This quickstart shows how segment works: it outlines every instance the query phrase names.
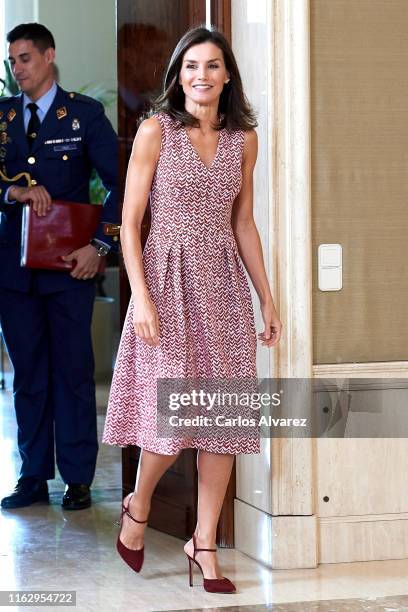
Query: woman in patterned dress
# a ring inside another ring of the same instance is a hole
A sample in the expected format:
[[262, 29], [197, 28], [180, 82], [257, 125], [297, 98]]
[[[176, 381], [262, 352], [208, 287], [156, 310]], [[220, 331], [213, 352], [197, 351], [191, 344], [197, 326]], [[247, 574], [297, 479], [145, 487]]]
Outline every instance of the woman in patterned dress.
[[[166, 73], [163, 93], [156, 103], [155, 114], [141, 123], [136, 136], [128, 168], [121, 234], [123, 253], [132, 293], [114, 372], [103, 441], [109, 444], [141, 446], [141, 450], [135, 491], [124, 500], [120, 532], [117, 543], [118, 552], [134, 571], [140, 571], [143, 561], [143, 538], [153, 492], [159, 480], [184, 447], [198, 448], [198, 520], [194, 535], [184, 548], [191, 566], [195, 561], [202, 571], [205, 590], [212, 592], [235, 592], [235, 585], [221, 574], [214, 548], [218, 520], [236, 453], [259, 453], [259, 439], [206, 438], [202, 436], [162, 438], [156, 434], [157, 378], [223, 378], [256, 377], [256, 334], [250, 293], [242, 262], [259, 297], [264, 329], [258, 336], [263, 346], [272, 347], [280, 340], [281, 326], [273, 301], [264, 265], [261, 244], [253, 216], [253, 171], [258, 153], [254, 114], [243, 92], [241, 79], [230, 45], [220, 33], [200, 27], [186, 33], [175, 48]], [[149, 195], [152, 215], [151, 229], [143, 254], [141, 244], [141, 225]]]

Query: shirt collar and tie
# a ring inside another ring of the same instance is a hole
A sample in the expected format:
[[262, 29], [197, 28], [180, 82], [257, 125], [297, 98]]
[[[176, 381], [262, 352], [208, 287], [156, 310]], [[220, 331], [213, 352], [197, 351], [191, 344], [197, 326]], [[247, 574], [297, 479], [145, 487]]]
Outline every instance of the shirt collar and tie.
[[[50, 89], [34, 103], [37, 105], [36, 114], [40, 123], [43, 121], [46, 115], [54, 100], [57, 93], [57, 84], [54, 82]], [[25, 94], [23, 94], [24, 120], [24, 126], [27, 133], [28, 127], [32, 116], [32, 112], [29, 107], [30, 104], [33, 104], [32, 100]]]

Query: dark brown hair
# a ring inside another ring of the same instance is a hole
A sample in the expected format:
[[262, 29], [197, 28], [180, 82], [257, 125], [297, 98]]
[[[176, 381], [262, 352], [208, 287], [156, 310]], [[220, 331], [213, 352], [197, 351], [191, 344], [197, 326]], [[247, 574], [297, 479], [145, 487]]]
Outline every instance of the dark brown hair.
[[222, 52], [226, 68], [230, 75], [230, 80], [224, 87], [220, 97], [218, 110], [220, 117], [220, 123], [214, 128], [219, 129], [226, 128], [230, 130], [240, 129], [247, 130], [253, 129], [257, 125], [255, 113], [245, 95], [239, 70], [232, 50], [228, 42], [223, 35], [214, 28], [208, 29], [203, 26], [198, 26], [186, 32], [177, 44], [169, 61], [164, 80], [163, 91], [154, 102], [153, 112], [164, 112], [185, 125], [195, 127], [199, 126], [198, 120], [185, 110], [185, 96], [182, 88], [179, 83], [179, 77], [183, 57], [187, 50], [193, 46], [204, 43], [210, 42], [217, 46]]
[[43, 54], [46, 49], [51, 48], [55, 49], [55, 40], [50, 30], [43, 25], [38, 23], [25, 23], [17, 26], [7, 33], [7, 42], [11, 44], [21, 39], [30, 40]]

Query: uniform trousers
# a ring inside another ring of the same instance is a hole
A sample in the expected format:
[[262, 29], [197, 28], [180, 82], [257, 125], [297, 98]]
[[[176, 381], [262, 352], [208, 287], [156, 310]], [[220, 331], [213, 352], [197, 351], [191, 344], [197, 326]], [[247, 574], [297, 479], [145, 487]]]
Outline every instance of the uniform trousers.
[[14, 399], [18, 430], [18, 446], [22, 461], [20, 477], [37, 477], [44, 481], [55, 477], [55, 460], [63, 482], [91, 484], [94, 474], [98, 449], [94, 373], [94, 361], [91, 334], [91, 324], [95, 291], [94, 283], [84, 281], [82, 286], [52, 293], [41, 294], [35, 287], [35, 271], [32, 289], [28, 293], [0, 288], [0, 319], [5, 341], [14, 370]]

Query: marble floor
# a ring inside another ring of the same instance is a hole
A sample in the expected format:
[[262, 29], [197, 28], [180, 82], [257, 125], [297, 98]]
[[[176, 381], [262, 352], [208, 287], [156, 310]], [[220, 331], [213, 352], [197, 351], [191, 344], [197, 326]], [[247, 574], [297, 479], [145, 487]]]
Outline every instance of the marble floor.
[[[120, 449], [101, 446], [93, 489], [94, 505], [89, 509], [77, 512], [64, 512], [60, 506], [63, 484], [58, 477], [50, 483], [51, 503], [34, 505], [24, 509], [0, 512], [0, 591], [41, 590], [76, 590], [76, 608], [80, 611], [142, 611], [199, 610], [262, 611], [285, 612], [408, 611], [408, 560], [318, 566], [315, 570], [286, 570], [272, 571], [235, 550], [220, 550], [219, 554], [225, 574], [237, 583], [238, 593], [234, 595], [216, 595], [204, 593], [198, 573], [194, 588], [188, 587], [188, 566], [182, 550], [183, 542], [152, 529], [147, 529], [145, 565], [140, 575], [133, 573], [119, 558], [114, 548], [118, 527], [114, 524], [118, 517], [121, 493]], [[20, 463], [16, 445], [16, 428], [12, 406], [11, 377], [9, 372], [6, 391], [0, 391], [0, 496], [5, 495], [15, 483]], [[100, 430], [103, 424], [107, 387], [98, 386], [98, 419]], [[38, 609], [26, 606], [11, 609]], [[52, 605], [46, 609], [62, 609]]]

